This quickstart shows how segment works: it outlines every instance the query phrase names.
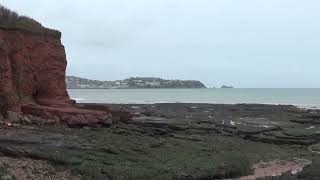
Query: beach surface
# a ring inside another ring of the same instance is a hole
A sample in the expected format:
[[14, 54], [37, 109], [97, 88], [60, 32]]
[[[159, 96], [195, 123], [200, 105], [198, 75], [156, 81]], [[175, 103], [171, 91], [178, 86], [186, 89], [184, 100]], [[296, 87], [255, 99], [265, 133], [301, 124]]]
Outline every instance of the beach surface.
[[315, 109], [300, 109], [294, 106], [286, 105], [238, 104], [233, 105], [221, 104], [203, 104], [176, 103], [172, 104], [124, 104], [110, 105], [116, 108], [125, 108], [136, 114], [132, 121], [113, 120], [113, 124], [107, 127], [91, 127], [71, 128], [60, 125], [30, 124], [15, 125], [10, 128], [3, 128], [0, 132], [0, 179], [10, 178], [23, 179], [42, 179], [46, 177], [53, 179], [108, 179], [112, 180], [143, 179], [257, 179], [320, 179], [319, 169], [320, 165], [319, 145], [320, 137], [320, 111]]

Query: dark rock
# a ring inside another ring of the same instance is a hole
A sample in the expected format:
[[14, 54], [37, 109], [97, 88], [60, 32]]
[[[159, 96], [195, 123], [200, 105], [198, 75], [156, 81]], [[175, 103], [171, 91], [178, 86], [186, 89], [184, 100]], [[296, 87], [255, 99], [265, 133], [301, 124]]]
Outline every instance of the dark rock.
[[67, 124], [71, 127], [76, 127], [82, 125], [81, 120], [80, 120], [75, 116], [70, 116], [67, 120]]
[[9, 120], [9, 121], [13, 123], [20, 123], [21, 121], [21, 114], [16, 112], [9, 111], [7, 112]]
[[104, 152], [111, 154], [120, 154], [120, 151], [112, 147], [106, 146], [104, 147], [103, 147], [100, 149]]
[[23, 116], [22, 118], [22, 122], [23, 124], [27, 124], [31, 125], [32, 124], [32, 120], [28, 117], [30, 116]]

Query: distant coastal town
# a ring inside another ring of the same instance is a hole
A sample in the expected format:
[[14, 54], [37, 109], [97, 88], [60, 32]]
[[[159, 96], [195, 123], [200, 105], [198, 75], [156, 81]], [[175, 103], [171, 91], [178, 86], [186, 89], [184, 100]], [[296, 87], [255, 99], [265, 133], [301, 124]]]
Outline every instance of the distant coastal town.
[[89, 79], [72, 76], [66, 76], [66, 80], [67, 88], [70, 89], [134, 89], [143, 88], [141, 89], [148, 88], [207, 88], [202, 82], [194, 80], [168, 80], [159, 78], [151, 77], [133, 77], [126, 79], [122, 80], [110, 81], [105, 81], [91, 80]]

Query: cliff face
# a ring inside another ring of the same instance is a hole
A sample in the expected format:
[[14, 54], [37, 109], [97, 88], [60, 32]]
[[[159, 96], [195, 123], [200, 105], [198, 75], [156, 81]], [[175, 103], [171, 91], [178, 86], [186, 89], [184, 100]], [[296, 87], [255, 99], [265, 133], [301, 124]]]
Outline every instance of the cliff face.
[[110, 122], [111, 112], [107, 109], [104, 111], [86, 110], [78, 109], [74, 106], [67, 93], [65, 81], [65, 73], [67, 62], [64, 48], [60, 41], [60, 33], [58, 32], [47, 34], [34, 33], [17, 29], [8, 29], [0, 28], [0, 108], [3, 116], [6, 116], [8, 111], [34, 115], [42, 117], [46, 119], [52, 119], [74, 125], [79, 124], [85, 124]]
[[[44, 28], [39, 28], [40, 24], [35, 24], [33, 20], [31, 26], [24, 24], [22, 28], [15, 23], [19, 17], [14, 18], [16, 19], [8, 18], [8, 26], [1, 20], [0, 27], [0, 115], [7, 117], [9, 112], [14, 112], [39, 116], [45, 119], [52, 119], [56, 122], [65, 122], [71, 125], [80, 125], [100, 123], [105, 124], [110, 123], [112, 111], [107, 107], [103, 107], [98, 110], [94, 110], [80, 109], [75, 106], [69, 96], [66, 90], [65, 76], [65, 72], [67, 64], [66, 56], [64, 47], [61, 43], [61, 33], [57, 31]], [[36, 31], [31, 30], [33, 25], [37, 25]], [[0, 19], [4, 17], [2, 11], [0, 11]]]
[[21, 111], [21, 105], [34, 104], [49, 105], [70, 106], [70, 100], [66, 90], [66, 86], [64, 82], [65, 72], [67, 63], [64, 48], [61, 44], [59, 39], [55, 37], [47, 35], [41, 35], [15, 30], [8, 30], [0, 29], [0, 58], [1, 62], [0, 66], [1, 70], [0, 89], [7, 101], [3, 102], [9, 102], [8, 106], [8, 110], [17, 111]]

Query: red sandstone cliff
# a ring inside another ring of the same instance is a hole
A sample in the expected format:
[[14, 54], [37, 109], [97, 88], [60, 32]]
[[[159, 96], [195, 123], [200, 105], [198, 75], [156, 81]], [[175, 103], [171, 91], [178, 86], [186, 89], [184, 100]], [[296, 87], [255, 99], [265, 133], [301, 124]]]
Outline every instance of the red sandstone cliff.
[[8, 110], [17, 111], [21, 110], [21, 105], [34, 104], [49, 105], [70, 106], [70, 100], [67, 93], [64, 81], [66, 65], [67, 65], [64, 49], [60, 42], [60, 36], [57, 31], [57, 37], [43, 34], [42, 35], [26, 32], [28, 31], [0, 29], [0, 58], [1, 62], [0, 67], [1, 71], [0, 88], [1, 92], [7, 100], [3, 102], [8, 102]]
[[3, 23], [5, 19], [2, 16], [0, 8], [0, 111], [3, 116], [7, 116], [7, 112], [11, 111], [20, 113], [36, 115], [48, 119], [53, 119], [58, 122], [65, 122], [71, 125], [82, 125], [99, 123], [104, 124], [110, 123], [112, 113], [107, 106], [99, 110], [77, 109], [70, 99], [66, 90], [65, 77], [65, 72], [67, 64], [66, 56], [64, 47], [61, 43], [61, 33], [57, 31], [44, 28], [39, 24], [32, 22], [29, 26], [21, 27], [19, 23], [12, 24], [11, 22], [15, 22], [19, 17], [12, 18], [7, 24]]

